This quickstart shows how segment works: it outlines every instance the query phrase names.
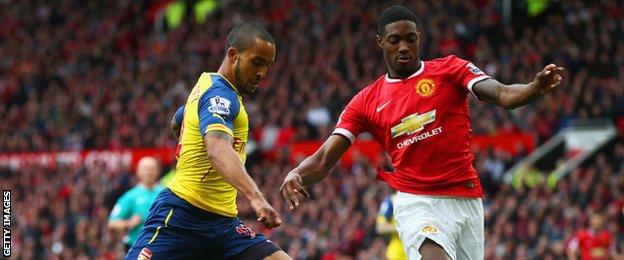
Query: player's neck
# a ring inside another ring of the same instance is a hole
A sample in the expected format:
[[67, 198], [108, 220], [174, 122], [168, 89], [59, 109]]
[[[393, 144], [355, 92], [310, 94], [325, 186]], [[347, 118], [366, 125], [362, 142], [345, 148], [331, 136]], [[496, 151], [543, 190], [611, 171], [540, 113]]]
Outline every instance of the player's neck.
[[145, 189], [149, 190], [153, 190], [155, 188], [156, 184], [156, 183], [149, 184], [149, 185], [145, 183], [141, 183], [139, 184], [145, 188]]
[[233, 87], [237, 88], [237, 92], [238, 90], [238, 88], [237, 83], [234, 76], [234, 70], [227, 66], [225, 59], [217, 71], [218, 75], [219, 74], [225, 78], [229, 82], [233, 85]]
[[418, 65], [411, 71], [404, 74], [406, 75], [401, 75], [395, 71], [389, 68], [388, 67], [388, 72], [387, 74], [389, 79], [396, 79], [401, 80], [406, 79], [413, 75], [421, 69], [422, 64], [420, 61], [416, 64]]

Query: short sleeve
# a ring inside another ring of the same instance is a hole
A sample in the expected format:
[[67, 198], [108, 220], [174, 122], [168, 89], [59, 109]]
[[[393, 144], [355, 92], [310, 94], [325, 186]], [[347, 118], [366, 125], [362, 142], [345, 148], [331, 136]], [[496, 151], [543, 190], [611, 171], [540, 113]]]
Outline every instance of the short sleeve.
[[474, 95], [474, 93], [472, 89], [475, 83], [487, 79], [491, 77], [486, 74], [474, 64], [468, 61], [462, 59], [455, 56], [449, 56], [449, 62], [447, 66], [450, 69], [454, 79], [456, 80], [455, 83], [460, 85]]
[[199, 102], [198, 111], [199, 123], [202, 138], [208, 131], [216, 130], [225, 132], [233, 136], [233, 121], [239, 112], [240, 106], [236, 93], [232, 90], [223, 86], [213, 86], [201, 95]]
[[348, 139], [353, 143], [356, 137], [361, 133], [365, 131], [366, 123], [363, 96], [362, 92], [360, 92], [349, 102], [341, 114], [338, 120], [337, 126], [332, 134], [335, 134], [343, 136]]
[[130, 218], [132, 212], [131, 209], [131, 205], [129, 205], [129, 197], [127, 193], [121, 196], [114, 206], [109, 216], [109, 221], [113, 221], [122, 220]]
[[174, 115], [174, 119], [176, 124], [179, 125], [181, 124], [184, 116], [184, 110], [185, 106], [184, 105], [180, 107], [179, 107]]

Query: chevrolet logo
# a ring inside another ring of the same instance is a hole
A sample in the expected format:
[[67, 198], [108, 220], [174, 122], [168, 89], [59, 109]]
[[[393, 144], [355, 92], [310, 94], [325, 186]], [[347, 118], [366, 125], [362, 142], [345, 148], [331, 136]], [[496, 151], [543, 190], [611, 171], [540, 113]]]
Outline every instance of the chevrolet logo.
[[424, 126], [435, 121], [436, 115], [436, 110], [434, 110], [424, 113], [426, 114], [419, 115], [418, 112], [401, 119], [401, 123], [391, 128], [392, 137], [395, 138], [405, 134], [409, 135], [420, 131], [424, 129]]

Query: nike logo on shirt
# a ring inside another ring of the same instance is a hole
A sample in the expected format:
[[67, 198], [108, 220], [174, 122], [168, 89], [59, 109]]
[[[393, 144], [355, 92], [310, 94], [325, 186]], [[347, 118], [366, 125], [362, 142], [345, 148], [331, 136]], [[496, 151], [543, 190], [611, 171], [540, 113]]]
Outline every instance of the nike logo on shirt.
[[383, 109], [389, 104], [393, 101], [391, 100], [387, 102], [376, 108], [376, 112], [379, 112]]

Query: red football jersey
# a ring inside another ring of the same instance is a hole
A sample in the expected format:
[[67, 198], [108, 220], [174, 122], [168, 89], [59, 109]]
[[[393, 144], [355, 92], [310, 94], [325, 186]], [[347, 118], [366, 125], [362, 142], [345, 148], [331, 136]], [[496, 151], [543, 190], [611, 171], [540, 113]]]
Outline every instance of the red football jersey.
[[472, 164], [475, 156], [471, 153], [471, 128], [467, 97], [475, 83], [489, 77], [471, 63], [453, 56], [421, 62], [420, 69], [407, 79], [389, 79], [386, 74], [359, 92], [345, 108], [333, 133], [342, 135], [353, 141], [361, 132], [369, 132], [381, 144], [391, 157], [394, 171], [388, 172], [379, 171], [378, 177], [397, 190], [411, 194], [469, 197], [482, 197], [483, 193], [476, 171]]
[[586, 229], [578, 232], [575, 238], [571, 241], [569, 246], [574, 249], [578, 249], [580, 252], [581, 260], [592, 260], [609, 259], [609, 249], [611, 246], [611, 235], [608, 231], [604, 230], [600, 232], [596, 233], [592, 232]]

